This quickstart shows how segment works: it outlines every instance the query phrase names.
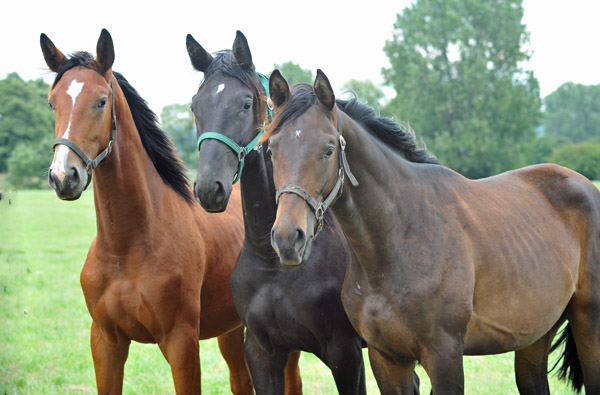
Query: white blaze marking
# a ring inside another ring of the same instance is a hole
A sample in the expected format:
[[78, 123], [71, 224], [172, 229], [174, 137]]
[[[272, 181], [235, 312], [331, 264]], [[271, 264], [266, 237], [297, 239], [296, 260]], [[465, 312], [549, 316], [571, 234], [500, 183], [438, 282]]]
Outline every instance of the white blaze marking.
[[299, 138], [302, 132], [299, 128], [298, 130], [296, 130], [295, 134], [296, 138]]
[[[56, 154], [56, 159], [51, 166], [51, 170], [57, 175], [61, 182], [63, 181], [66, 175], [66, 169], [67, 157], [71, 149], [64, 145], [59, 145]], [[68, 139], [71, 125], [73, 111], [77, 98], [82, 91], [85, 82], [78, 82], [77, 80], [73, 80], [66, 92], [72, 99], [72, 107], [69, 122], [64, 135], [63, 138]]]
[[84, 82], [78, 82], [77, 80], [73, 80], [67, 90], [67, 94], [72, 97], [72, 108], [68, 125], [63, 138], [68, 138], [69, 133], [71, 125], [71, 121], [74, 107], [78, 96], [81, 92], [84, 86]]
[[219, 84], [215, 93], [216, 94], [217, 94], [224, 90], [225, 86], [225, 84]]

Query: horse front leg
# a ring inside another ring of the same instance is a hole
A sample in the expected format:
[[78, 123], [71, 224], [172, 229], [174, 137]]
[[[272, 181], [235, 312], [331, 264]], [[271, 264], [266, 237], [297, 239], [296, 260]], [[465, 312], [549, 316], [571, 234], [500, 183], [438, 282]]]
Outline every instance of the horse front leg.
[[289, 357], [288, 353], [275, 350], [272, 352], [267, 352], [261, 348], [251, 331], [247, 331], [246, 336], [246, 356], [257, 395], [282, 395], [286, 394], [285, 371], [287, 361]]
[[380, 351], [369, 346], [368, 352], [370, 363], [380, 391], [384, 395], [392, 394], [411, 395], [419, 395], [419, 384], [418, 377], [414, 374], [415, 360], [407, 360], [403, 362], [393, 361]]
[[362, 353], [362, 343], [360, 339], [354, 338], [341, 337], [337, 337], [335, 342], [332, 341], [327, 344], [327, 351], [325, 356], [325, 360], [332, 372], [338, 391], [340, 395], [362, 395], [366, 394], [366, 382], [364, 364]]
[[239, 327], [227, 333], [217, 337], [220, 350], [228, 366], [230, 374], [230, 383], [232, 394], [253, 394], [253, 385], [248, 365], [245, 357], [244, 332], [244, 326], [240, 325]]
[[300, 375], [299, 362], [300, 357], [301, 353], [300, 351], [290, 352], [288, 359], [285, 369], [285, 395], [302, 395], [302, 380]]
[[171, 368], [176, 394], [201, 394], [201, 374], [199, 350], [198, 330], [190, 325], [180, 324], [164, 336], [158, 344], [160, 349]]
[[444, 394], [464, 394], [464, 375], [463, 364], [464, 340], [458, 336], [445, 332], [440, 331], [432, 336], [432, 340], [422, 345], [420, 356], [420, 361], [423, 367], [431, 379], [432, 393], [437, 395]]
[[124, 367], [127, 358], [130, 344], [130, 340], [117, 337], [112, 341], [106, 337], [102, 330], [94, 320], [91, 327], [91, 347], [96, 379], [98, 394], [122, 394]]

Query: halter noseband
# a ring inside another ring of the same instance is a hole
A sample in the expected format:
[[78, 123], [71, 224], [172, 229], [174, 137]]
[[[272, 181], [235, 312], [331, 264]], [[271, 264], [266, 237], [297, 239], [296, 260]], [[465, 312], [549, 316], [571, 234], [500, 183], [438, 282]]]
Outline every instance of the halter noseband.
[[350, 170], [345, 153], [346, 142], [342, 134], [342, 124], [339, 110], [337, 110], [337, 129], [339, 136], [340, 147], [339, 160], [339, 167], [338, 178], [334, 186], [327, 197], [323, 201], [319, 201], [301, 187], [293, 184], [286, 184], [277, 189], [276, 196], [276, 205], [281, 195], [285, 193], [291, 193], [300, 196], [314, 212], [317, 223], [315, 232], [313, 236], [313, 241], [318, 236], [323, 226], [324, 215], [326, 211], [331, 205], [335, 199], [341, 196], [343, 190], [344, 176], [347, 175], [351, 185], [355, 187], [360, 185]]
[[[261, 147], [259, 144], [259, 140], [266, 130], [260, 129], [258, 133], [247, 146], [242, 147], [230, 138], [218, 132], [204, 132], [198, 137], [197, 147], [199, 151], [200, 149], [201, 142], [207, 139], [212, 139], [217, 140], [225, 144], [234, 151], [238, 158], [238, 170], [232, 182], [234, 185], [241, 177], [245, 161], [245, 157], [253, 150], [260, 152]], [[263, 87], [265, 90], [267, 98], [269, 95], [268, 80], [266, 76], [260, 73], [256, 73], [260, 79]], [[267, 104], [267, 115], [270, 120], [272, 117], [272, 109], [269, 101]]]
[[87, 173], [87, 181], [84, 190], [89, 186], [92, 178], [92, 170], [96, 168], [102, 160], [103, 160], [110, 154], [114, 140], [114, 135], [117, 128], [117, 121], [115, 111], [115, 109], [114, 76], [111, 80], [111, 96], [112, 94], [111, 105], [112, 117], [110, 138], [107, 146], [94, 160], [90, 159], [76, 143], [68, 139], [62, 138], [56, 138], [53, 145], [53, 150], [56, 145], [65, 145], [77, 154], [85, 164]]

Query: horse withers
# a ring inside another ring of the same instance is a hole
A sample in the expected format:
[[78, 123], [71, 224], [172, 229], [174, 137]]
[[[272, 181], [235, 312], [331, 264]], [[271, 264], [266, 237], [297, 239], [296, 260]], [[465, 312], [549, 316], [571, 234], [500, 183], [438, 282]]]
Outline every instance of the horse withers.
[[354, 100], [337, 102], [327, 76], [319, 70], [313, 86], [297, 86], [292, 90], [277, 70], [270, 76], [270, 90], [277, 114], [263, 138], [268, 138], [279, 202], [271, 240], [282, 261], [300, 262], [319, 230], [322, 213], [329, 207], [335, 213], [357, 259], [351, 262], [343, 287], [342, 300], [352, 324], [368, 343], [371, 365], [382, 393], [410, 393], [415, 360], [419, 360], [429, 375], [434, 393], [464, 393], [463, 355], [481, 355], [515, 351], [515, 370], [520, 393], [548, 393], [547, 362], [552, 340], [562, 323], [569, 320], [562, 338], [566, 340], [563, 369], [577, 390], [584, 384], [587, 393], [600, 393], [600, 202], [600, 192], [589, 180], [572, 170], [549, 164], [526, 167], [481, 180], [470, 180], [439, 164], [435, 158], [416, 146], [414, 134], [390, 119], [375, 116], [373, 109]]
[[49, 103], [54, 111], [56, 136], [53, 161], [49, 171], [49, 181], [60, 199], [71, 200], [79, 198], [94, 174], [93, 184], [97, 231], [81, 273], [81, 283], [88, 309], [92, 318], [91, 345], [98, 392], [116, 394], [122, 391], [124, 367], [131, 341], [157, 343], [171, 368], [176, 392], [180, 394], [201, 393], [199, 339], [217, 337], [221, 351], [229, 367], [232, 392], [239, 394], [253, 394], [250, 374], [244, 356], [243, 327], [235, 308], [228, 282], [243, 241], [243, 223], [239, 190], [234, 193], [227, 211], [217, 215], [207, 214], [194, 200], [183, 166], [168, 136], [159, 128], [156, 117], [144, 101], [122, 75], [112, 71], [114, 52], [112, 37], [103, 29], [97, 44], [97, 58], [80, 51], [67, 58], [45, 35], [41, 34], [41, 46], [48, 67], [57, 74], [48, 96]]

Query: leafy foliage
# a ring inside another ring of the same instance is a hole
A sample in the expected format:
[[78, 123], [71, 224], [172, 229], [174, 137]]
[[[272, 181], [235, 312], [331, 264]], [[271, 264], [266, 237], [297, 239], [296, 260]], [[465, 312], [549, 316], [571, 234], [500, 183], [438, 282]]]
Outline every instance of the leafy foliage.
[[526, 164], [528, 151], [535, 137], [534, 129], [540, 122], [540, 103], [538, 82], [532, 73], [521, 70], [517, 63], [527, 60], [529, 55], [521, 48], [528, 42], [528, 36], [522, 23], [523, 9], [520, 0], [503, 1], [491, 0], [420, 0], [398, 15], [392, 39], [387, 42], [384, 49], [390, 60], [391, 68], [383, 70], [385, 79], [398, 93], [385, 110], [408, 122], [425, 141], [434, 154], [445, 164], [470, 177], [483, 177]]
[[11, 73], [4, 80], [0, 80], [0, 172], [10, 171], [8, 179], [14, 187], [36, 187], [45, 184], [45, 173], [52, 158], [52, 143], [54, 136], [54, 120], [52, 112], [46, 104], [49, 87], [43, 80], [24, 81], [17, 73]]
[[197, 152], [196, 145], [197, 135], [189, 104], [174, 104], [163, 107], [161, 113], [162, 127], [173, 139], [180, 155], [189, 170], [197, 167]]
[[275, 64], [274, 67], [280, 71], [289, 84], [293, 85], [299, 83], [304, 83], [313, 84], [314, 78], [312, 71], [307, 69], [303, 69], [299, 64], [296, 64], [290, 61], [288, 61], [281, 64]]
[[363, 80], [349, 79], [341, 88], [347, 90], [354, 92], [357, 96], [358, 101], [367, 103], [371, 106], [375, 108], [380, 108], [383, 101], [385, 97], [383, 90], [373, 82], [369, 80]]
[[582, 174], [591, 180], [595, 180], [600, 179], [600, 143], [590, 141], [588, 142], [573, 144], [566, 144], [561, 146], [554, 150], [551, 158], [553, 162], [565, 166]]
[[591, 139], [600, 139], [600, 85], [593, 85], [587, 86], [570, 82], [564, 84], [545, 98], [545, 111], [544, 128], [545, 132], [548, 136], [559, 137], [565, 137], [572, 142], [579, 143]]

